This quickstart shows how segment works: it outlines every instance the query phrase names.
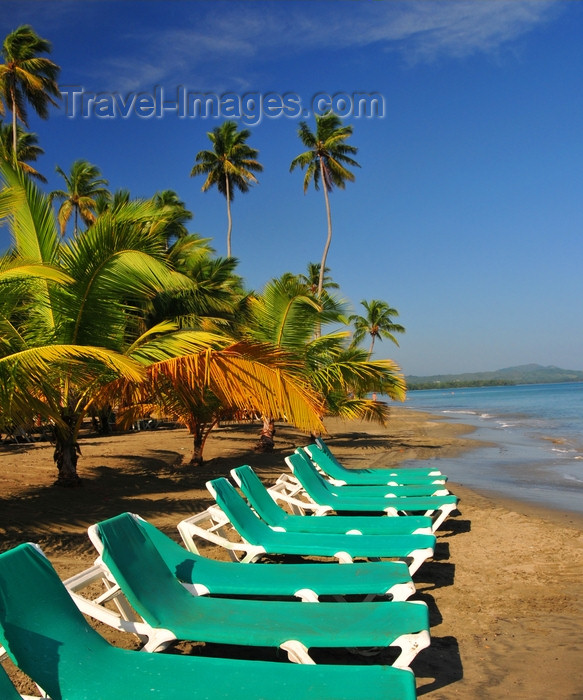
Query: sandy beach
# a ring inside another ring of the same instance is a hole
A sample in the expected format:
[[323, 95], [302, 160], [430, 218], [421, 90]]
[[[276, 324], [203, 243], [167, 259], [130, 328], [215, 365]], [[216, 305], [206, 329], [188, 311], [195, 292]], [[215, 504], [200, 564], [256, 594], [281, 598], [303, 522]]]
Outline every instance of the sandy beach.
[[[461, 498], [459, 511], [440, 528], [435, 559], [424, 564], [414, 576], [417, 592], [413, 599], [424, 600], [430, 609], [432, 643], [413, 662], [419, 696], [434, 700], [514, 697], [532, 700], [561, 700], [583, 698], [583, 518], [571, 513], [547, 510], [473, 491], [450, 481], [449, 488]], [[79, 472], [85, 486], [69, 490], [50, 486], [56, 477], [50, 444], [0, 445], [0, 532], [3, 550], [25, 541], [39, 542], [63, 579], [91, 564], [96, 555], [85, 533], [88, 525], [127, 510], [138, 513], [178, 541], [177, 522], [205, 508], [212, 501], [204, 486], [206, 479], [227, 474], [230, 468], [246, 463], [253, 466], [265, 482], [275, 479], [284, 469], [284, 456], [309, 439], [288, 426], [278, 426], [275, 452], [264, 456], [252, 451], [260, 426], [256, 425], [225, 425], [212, 434], [206, 448], [207, 463], [200, 469], [187, 466], [192, 442], [185, 429], [164, 429], [99, 437], [88, 433], [82, 440]], [[403, 461], [440, 459], [439, 467], [447, 474], [447, 458], [471, 459], [471, 449], [476, 443], [466, 427], [447, 423], [431, 415], [394, 407], [389, 426], [328, 420], [328, 444], [347, 466], [359, 467], [370, 463], [395, 465]], [[33, 686], [7, 662], [6, 666], [22, 692], [33, 692]], [[116, 644], [137, 648], [135, 639], [104, 632]], [[355, 656], [341, 659], [355, 664]]]

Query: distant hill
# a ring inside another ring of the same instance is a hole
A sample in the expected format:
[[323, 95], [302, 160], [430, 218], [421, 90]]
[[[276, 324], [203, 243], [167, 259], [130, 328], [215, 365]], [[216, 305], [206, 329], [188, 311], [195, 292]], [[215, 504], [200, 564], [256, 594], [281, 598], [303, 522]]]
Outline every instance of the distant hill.
[[443, 375], [437, 375], [421, 377], [412, 375], [406, 377], [407, 386], [409, 390], [444, 388], [528, 384], [537, 384], [571, 382], [583, 382], [583, 371], [561, 369], [555, 366], [543, 366], [536, 364], [527, 364], [493, 371]]

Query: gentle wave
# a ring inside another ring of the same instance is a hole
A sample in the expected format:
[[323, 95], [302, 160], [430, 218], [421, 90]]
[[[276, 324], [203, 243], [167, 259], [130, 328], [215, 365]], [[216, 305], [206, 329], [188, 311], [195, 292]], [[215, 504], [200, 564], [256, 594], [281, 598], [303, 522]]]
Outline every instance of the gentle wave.
[[406, 403], [412, 408], [442, 414], [450, 421], [472, 424], [477, 429], [473, 436], [496, 447], [477, 450], [468, 457], [453, 461], [448, 471], [451, 481], [459, 480], [470, 486], [485, 488], [528, 500], [537, 500], [543, 504], [566, 508], [583, 512], [583, 475], [571, 474], [582, 468], [574, 463], [583, 461], [583, 384], [532, 385], [459, 389], [452, 393], [436, 390], [410, 392]]

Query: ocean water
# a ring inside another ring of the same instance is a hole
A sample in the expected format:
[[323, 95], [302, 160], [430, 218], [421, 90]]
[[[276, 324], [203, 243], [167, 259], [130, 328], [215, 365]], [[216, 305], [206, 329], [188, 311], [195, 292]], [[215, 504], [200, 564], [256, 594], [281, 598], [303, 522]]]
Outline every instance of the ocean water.
[[439, 468], [455, 482], [543, 505], [583, 513], [583, 383], [552, 384], [414, 391], [408, 393], [405, 407], [438, 414], [448, 421], [472, 425], [476, 430], [467, 437], [488, 442], [489, 446], [470, 451], [455, 459], [439, 460]]

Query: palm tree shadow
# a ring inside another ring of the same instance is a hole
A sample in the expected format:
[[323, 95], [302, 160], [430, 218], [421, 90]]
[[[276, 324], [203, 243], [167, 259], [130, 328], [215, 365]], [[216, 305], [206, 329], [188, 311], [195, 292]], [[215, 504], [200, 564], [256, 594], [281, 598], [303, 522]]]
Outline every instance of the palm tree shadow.
[[[411, 442], [406, 439], [396, 439], [388, 435], [374, 435], [356, 431], [354, 432], [346, 432], [341, 435], [326, 439], [326, 444], [333, 448], [354, 450], [355, 448], [372, 452], [371, 453], [378, 454], [377, 450], [394, 450], [397, 448], [407, 448], [411, 447]], [[439, 445], [428, 442], [414, 445], [418, 448], [439, 449]]]
[[[21, 543], [23, 536], [55, 549], [66, 545], [77, 549], [87, 543], [86, 528], [91, 524], [129, 510], [149, 519], [172, 512], [177, 513], [177, 520], [203, 510], [214, 501], [205, 488], [205, 481], [218, 475], [210, 470], [175, 469], [169, 462], [173, 453], [163, 450], [150, 450], [148, 458], [131, 455], [118, 455], [108, 458], [108, 463], [93, 467], [91, 478], [86, 480], [81, 488], [67, 489], [57, 486], [22, 489], [16, 498], [0, 499], [0, 527], [4, 532], [5, 545]], [[117, 466], [118, 459], [125, 464], [124, 470]]]

